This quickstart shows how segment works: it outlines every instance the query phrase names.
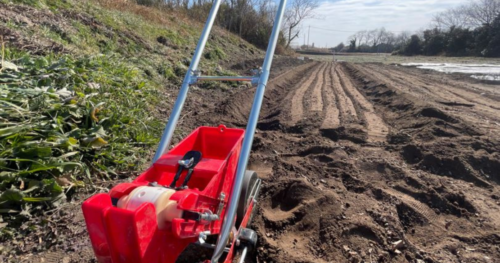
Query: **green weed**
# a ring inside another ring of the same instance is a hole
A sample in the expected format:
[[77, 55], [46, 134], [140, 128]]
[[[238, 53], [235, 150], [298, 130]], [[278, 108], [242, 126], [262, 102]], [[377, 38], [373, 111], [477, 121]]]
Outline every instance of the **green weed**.
[[27, 211], [30, 203], [42, 202], [48, 205], [55, 205], [66, 198], [64, 188], [81, 186], [95, 180], [95, 176], [105, 179], [124, 173], [137, 170], [145, 163], [151, 146], [156, 144], [160, 133], [162, 124], [157, 121], [152, 114], [158, 96], [157, 87], [143, 78], [140, 70], [130, 66], [115, 56], [102, 55], [77, 58], [62, 56], [31, 57], [22, 52], [7, 50], [0, 77], [0, 159], [0, 213], [19, 213]]

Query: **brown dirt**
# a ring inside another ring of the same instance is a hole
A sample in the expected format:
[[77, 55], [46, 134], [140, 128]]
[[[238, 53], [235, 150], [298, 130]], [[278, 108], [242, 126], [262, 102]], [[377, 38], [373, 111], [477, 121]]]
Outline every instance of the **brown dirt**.
[[[487, 84], [460, 80], [444, 74], [427, 74], [419, 69], [373, 64], [335, 64], [328, 62], [314, 62], [296, 65], [278, 60], [274, 66], [272, 79], [267, 89], [249, 168], [256, 170], [264, 182], [257, 214], [252, 225], [259, 232], [259, 247], [251, 261], [260, 262], [496, 262], [500, 256], [500, 145], [498, 136], [500, 129], [500, 89]], [[181, 117], [183, 131], [176, 136], [177, 141], [197, 126], [225, 124], [229, 126], [244, 127], [251, 105], [255, 88], [244, 88], [228, 91], [193, 89], [186, 105], [185, 115]], [[66, 262], [88, 262], [92, 257], [79, 210], [74, 210], [75, 231], [66, 242], [80, 244], [70, 249], [58, 245], [41, 254], [23, 255], [26, 262], [40, 262], [40, 258], [49, 259], [55, 252], [58, 263], [66, 256]], [[244, 71], [245, 63], [234, 66]]]

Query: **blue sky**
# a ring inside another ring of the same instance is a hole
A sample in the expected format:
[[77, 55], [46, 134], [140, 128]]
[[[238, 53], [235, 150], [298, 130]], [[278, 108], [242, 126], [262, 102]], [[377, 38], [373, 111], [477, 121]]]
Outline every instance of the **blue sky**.
[[308, 20], [303, 23], [300, 38], [293, 42], [296, 44], [304, 44], [304, 34], [307, 34], [309, 25], [311, 26], [309, 42], [322, 47], [326, 45], [330, 46], [334, 46], [341, 42], [346, 43], [349, 36], [360, 30], [369, 30], [377, 28], [384, 27], [389, 31], [396, 33], [404, 30], [415, 31], [426, 28], [430, 25], [433, 15], [449, 8], [458, 6], [471, 0], [330, 0], [321, 2], [319, 7], [315, 12], [317, 18]]

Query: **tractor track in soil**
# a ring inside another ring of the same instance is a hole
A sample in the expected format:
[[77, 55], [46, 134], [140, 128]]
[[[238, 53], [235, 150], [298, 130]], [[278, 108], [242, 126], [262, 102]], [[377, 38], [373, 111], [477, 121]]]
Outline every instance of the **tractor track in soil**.
[[[419, 69], [373, 64], [360, 64], [313, 62], [298, 65], [278, 61], [273, 67], [273, 74], [267, 88], [249, 165], [263, 180], [260, 201], [252, 226], [260, 234], [256, 253], [249, 258], [249, 262], [420, 262], [494, 262], [500, 257], [500, 144], [498, 136], [500, 112], [498, 91], [490, 86], [455, 78], [444, 74], [427, 74]], [[197, 126], [225, 124], [244, 128], [256, 88], [245, 88], [229, 91], [219, 91], [194, 89], [186, 104], [188, 114], [182, 116], [180, 125], [183, 129], [173, 140], [179, 140]], [[88, 248], [83, 252], [65, 253], [76, 263], [83, 253], [88, 259], [93, 256]], [[392, 243], [402, 240], [403, 244], [396, 249]]]

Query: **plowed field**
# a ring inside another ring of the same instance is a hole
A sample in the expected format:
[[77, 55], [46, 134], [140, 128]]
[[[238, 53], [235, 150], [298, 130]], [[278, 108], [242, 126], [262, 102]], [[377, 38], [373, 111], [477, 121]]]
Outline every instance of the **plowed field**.
[[[457, 80], [443, 74], [424, 72], [417, 69], [371, 64], [340, 64], [315, 62], [296, 68], [273, 80], [268, 89], [252, 158], [252, 168], [258, 171], [265, 181], [259, 215], [255, 223], [261, 239], [258, 256], [259, 262], [421, 262], [494, 262], [500, 258], [500, 215], [499, 196], [500, 170], [498, 134], [500, 127], [500, 87]], [[248, 112], [252, 90], [243, 90], [224, 104], [225, 122], [243, 125]]]
[[[267, 89], [249, 168], [257, 171], [264, 182], [259, 205], [253, 224], [259, 235], [259, 247], [250, 262], [498, 262], [500, 255], [500, 87], [454, 76], [408, 68], [378, 64], [347, 64], [327, 62], [312, 62], [299, 65], [277, 64]], [[241, 88], [233, 91], [194, 90], [186, 105], [186, 113], [181, 119], [181, 126], [186, 129], [175, 139], [181, 138], [196, 126], [225, 124], [229, 126], [245, 127], [255, 88]], [[77, 250], [60, 247], [51, 250], [69, 262], [86, 261], [93, 256], [85, 234], [81, 215], [75, 218], [74, 242], [78, 244]]]

